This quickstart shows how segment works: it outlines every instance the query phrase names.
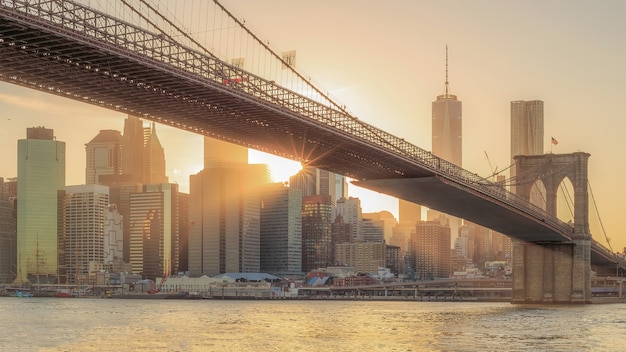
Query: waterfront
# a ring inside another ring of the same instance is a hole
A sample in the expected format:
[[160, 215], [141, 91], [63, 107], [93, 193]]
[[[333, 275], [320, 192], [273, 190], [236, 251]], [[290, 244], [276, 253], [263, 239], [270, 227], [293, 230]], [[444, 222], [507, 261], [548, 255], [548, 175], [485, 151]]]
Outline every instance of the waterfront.
[[508, 303], [332, 301], [212, 300], [121, 300], [97, 299], [18, 298], [2, 297], [0, 301], [0, 351], [286, 351], [622, 351], [626, 341], [626, 304], [607, 304], [572, 306], [515, 306]]

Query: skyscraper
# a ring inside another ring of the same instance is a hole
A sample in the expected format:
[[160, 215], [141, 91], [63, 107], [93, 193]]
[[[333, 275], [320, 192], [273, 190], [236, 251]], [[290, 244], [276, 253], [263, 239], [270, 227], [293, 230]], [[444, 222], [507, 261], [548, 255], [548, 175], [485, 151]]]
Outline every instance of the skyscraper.
[[142, 170], [143, 174], [142, 179], [142, 184], [146, 185], [151, 184], [161, 184], [169, 182], [168, 177], [166, 175], [166, 164], [164, 150], [157, 136], [155, 124], [153, 121], [151, 128], [144, 128], [144, 135], [143, 165]]
[[273, 183], [263, 187], [261, 199], [260, 264], [260, 270], [277, 276], [302, 275], [302, 196], [300, 190], [288, 187], [281, 183]]
[[[159, 141], [154, 123], [149, 127], [144, 128], [142, 119], [129, 115], [124, 122], [124, 132], [121, 138], [121, 173], [96, 172], [99, 176], [94, 182], [109, 186], [110, 192], [110, 203], [116, 205], [119, 212], [123, 219], [123, 233], [124, 249], [123, 262], [130, 263], [130, 193], [142, 192], [142, 186], [149, 184], [168, 184], [166, 173], [164, 150]], [[103, 131], [93, 139], [98, 142], [110, 141], [106, 143], [98, 143], [97, 146], [102, 149], [99, 156], [100, 163], [104, 163], [106, 159], [105, 150], [107, 145], [110, 152], [109, 160], [115, 160], [114, 155], [116, 150], [115, 143], [117, 131]], [[88, 178], [90, 173], [89, 167], [90, 149], [88, 143], [87, 151], [88, 169]]]
[[[511, 178], [514, 180], [517, 175], [516, 168], [514, 164], [514, 157], [518, 155], [539, 155], [544, 153], [543, 145], [544, 131], [544, 102], [539, 100], [527, 101], [518, 100], [511, 102], [511, 162], [513, 165], [511, 168]], [[531, 202], [537, 204], [538, 198], [542, 197], [535, 191], [531, 195]], [[510, 188], [511, 192], [515, 192], [515, 180]]]
[[409, 243], [409, 251], [414, 259], [415, 271], [417, 277], [422, 279], [443, 278], [449, 277], [450, 271], [450, 260], [451, 246], [450, 227], [444, 223], [445, 217], [440, 217], [438, 221], [423, 221], [417, 224], [416, 228], [416, 232], [412, 234]]
[[331, 225], [332, 211], [332, 203], [330, 195], [316, 195], [303, 197], [302, 206], [302, 269], [305, 273], [320, 268], [324, 268], [331, 264], [333, 260], [332, 255], [332, 229]]
[[27, 138], [18, 140], [18, 183], [17, 228], [17, 244], [18, 256], [16, 281], [22, 283], [29, 281], [33, 283], [57, 282], [58, 276], [60, 251], [61, 243], [59, 233], [61, 223], [59, 217], [59, 194], [65, 187], [65, 142], [55, 140], [52, 129], [41, 127], [27, 128]]
[[337, 201], [334, 213], [332, 218], [336, 218], [340, 214], [343, 218], [343, 222], [351, 224], [352, 228], [352, 235], [354, 241], [363, 241], [362, 214], [362, 210], [360, 200], [360, 198], [350, 197], [348, 198], [342, 198]]
[[122, 139], [122, 166], [123, 174], [128, 175], [132, 175], [132, 181], [144, 184], [150, 184], [169, 183], [168, 179], [166, 175], [166, 165], [164, 151], [156, 133], [155, 123], [152, 123], [150, 127], [143, 127], [143, 122], [140, 118], [129, 115], [124, 123], [124, 131]]
[[86, 184], [95, 184], [99, 183], [99, 175], [122, 175], [122, 136], [120, 132], [115, 130], [101, 130], [91, 141], [86, 144]]
[[142, 274], [143, 278], [154, 279], [158, 277], [165, 277], [177, 272], [179, 259], [178, 254], [178, 233], [179, 229], [178, 202], [178, 185], [165, 183], [163, 184], [153, 184], [144, 186], [143, 192], [130, 194], [130, 261], [133, 272]]
[[132, 175], [132, 180], [142, 184], [143, 171], [144, 131], [142, 119], [134, 116], [128, 115], [124, 122], [123, 141], [123, 149], [122, 147], [123, 156], [122, 160], [123, 164], [123, 173], [126, 174]]
[[519, 155], [539, 155], [544, 153], [543, 143], [544, 133], [544, 102], [539, 100], [527, 101], [523, 101], [519, 100], [511, 102], [511, 160], [513, 163], [513, 157]]
[[446, 72], [445, 91], [443, 95], [437, 96], [437, 100], [432, 103], [432, 150], [433, 154], [459, 166], [462, 166], [462, 102], [457, 100], [457, 96], [450, 94], [448, 78], [448, 50], [446, 45]]
[[5, 284], [11, 283], [15, 280], [16, 270], [16, 259], [17, 255], [16, 248], [16, 236], [17, 230], [15, 202], [16, 193], [11, 188], [11, 184], [17, 181], [10, 181], [6, 182], [0, 176], [0, 283]]
[[[247, 148], [230, 144], [226, 142], [205, 138], [205, 150], [209, 156], [205, 155], [205, 168], [197, 174], [190, 176], [189, 233], [189, 270], [192, 276], [206, 275], [211, 276], [229, 272], [258, 272], [260, 268], [260, 195], [261, 187], [269, 182], [267, 165], [247, 165]], [[216, 147], [219, 150], [234, 149], [233, 154], [215, 151]]]
[[332, 203], [336, 204], [339, 199], [348, 197], [347, 180], [345, 176], [333, 173], [326, 170], [316, 168], [308, 166], [304, 166], [296, 175], [290, 177], [289, 181], [290, 187], [300, 189], [303, 196], [324, 195], [330, 195]]
[[[458, 166], [462, 166], [462, 102], [457, 100], [457, 96], [450, 94], [448, 75], [448, 49], [446, 45], [446, 60], [445, 89], [444, 94], [437, 96], [437, 100], [432, 103], [432, 153], [436, 156], [441, 158]], [[461, 219], [450, 217], [450, 225], [452, 233], [456, 237], [461, 223]]]
[[104, 224], [104, 263], [116, 263], [123, 262], [123, 218], [120, 213], [119, 213], [115, 204], [113, 204], [105, 211]]
[[92, 184], [87, 185], [67, 186], [65, 191], [63, 211], [64, 233], [64, 271], [67, 276], [67, 283], [85, 283], [88, 275], [89, 263], [93, 262], [103, 264], [105, 259], [105, 237], [109, 235], [105, 233], [105, 218], [109, 210], [109, 190], [107, 186]]

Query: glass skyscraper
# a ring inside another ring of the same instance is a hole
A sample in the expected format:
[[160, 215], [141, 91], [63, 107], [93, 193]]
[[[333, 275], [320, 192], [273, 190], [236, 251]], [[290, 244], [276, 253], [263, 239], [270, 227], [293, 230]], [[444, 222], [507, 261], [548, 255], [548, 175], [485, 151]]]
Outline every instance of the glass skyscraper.
[[261, 198], [261, 226], [260, 237], [261, 263], [260, 267], [262, 272], [266, 272], [277, 276], [294, 275], [302, 275], [302, 195], [300, 190], [289, 187], [281, 183], [272, 183], [264, 187]]
[[18, 174], [17, 241], [18, 257], [16, 282], [23, 283], [29, 281], [33, 283], [56, 283], [58, 279], [59, 261], [61, 243], [59, 235], [61, 226], [58, 209], [60, 201], [59, 195], [65, 187], [65, 142], [55, 140], [52, 129], [41, 127], [27, 128], [27, 138], [18, 140]]
[[178, 271], [179, 254], [178, 250], [179, 242], [178, 185], [174, 184], [163, 183], [159, 184], [144, 185], [142, 193], [130, 193], [130, 214], [129, 218], [130, 228], [130, 262], [134, 273], [142, 273], [142, 277], [154, 280], [158, 277], [166, 277]]

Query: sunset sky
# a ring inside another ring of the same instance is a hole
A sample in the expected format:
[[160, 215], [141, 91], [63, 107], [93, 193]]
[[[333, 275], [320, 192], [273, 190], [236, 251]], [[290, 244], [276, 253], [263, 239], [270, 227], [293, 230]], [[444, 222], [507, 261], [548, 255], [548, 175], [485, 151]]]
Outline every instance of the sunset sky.
[[[514, 100], [544, 100], [545, 152], [566, 153], [581, 151], [590, 153], [589, 178], [603, 224], [614, 251], [626, 247], [626, 222], [621, 219], [626, 192], [622, 175], [625, 171], [626, 115], [623, 102], [626, 97], [626, 20], [626, 1], [612, 1], [399, 1], [347, 0], [342, 1], [222, 0], [224, 6], [243, 18], [255, 33], [285, 51], [296, 50], [298, 67], [317, 81], [359, 118], [427, 150], [431, 148], [431, 102], [444, 91], [445, 71], [445, 45], [449, 46], [449, 77], [451, 93], [463, 102], [463, 168], [485, 176], [491, 173], [485, 152], [489, 155], [492, 166], [502, 170], [510, 165], [510, 102]], [[27, 127], [42, 126], [54, 129], [57, 139], [67, 142], [67, 185], [84, 183], [85, 153], [84, 145], [102, 129], [122, 129], [125, 115], [0, 82], [0, 177], [16, 177], [17, 139], [25, 138]], [[187, 192], [188, 176], [202, 168], [202, 137], [157, 125], [157, 132], [165, 149], [169, 178]], [[350, 187], [350, 194], [361, 198], [364, 212], [389, 210], [397, 215], [397, 200]], [[269, 162], [276, 182], [285, 180], [299, 168], [297, 164], [251, 151], [250, 162]], [[589, 210], [593, 237], [607, 245], [592, 202]], [[559, 142], [555, 147], [549, 143], [552, 136]]]

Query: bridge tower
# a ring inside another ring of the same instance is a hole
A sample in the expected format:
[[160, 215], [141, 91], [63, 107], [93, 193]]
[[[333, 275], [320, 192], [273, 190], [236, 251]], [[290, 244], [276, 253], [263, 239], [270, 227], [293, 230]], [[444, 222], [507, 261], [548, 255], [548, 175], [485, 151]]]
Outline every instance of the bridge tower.
[[574, 189], [574, 221], [570, 243], [529, 243], [518, 241], [514, 242], [512, 303], [591, 303], [591, 237], [588, 218], [588, 159], [590, 154], [582, 152], [567, 154], [550, 154], [515, 157], [517, 175], [516, 194], [530, 201], [531, 186], [538, 180], [542, 181], [546, 191], [546, 211], [550, 214], [556, 216], [557, 206], [557, 192], [562, 181], [566, 178], [571, 181]]

